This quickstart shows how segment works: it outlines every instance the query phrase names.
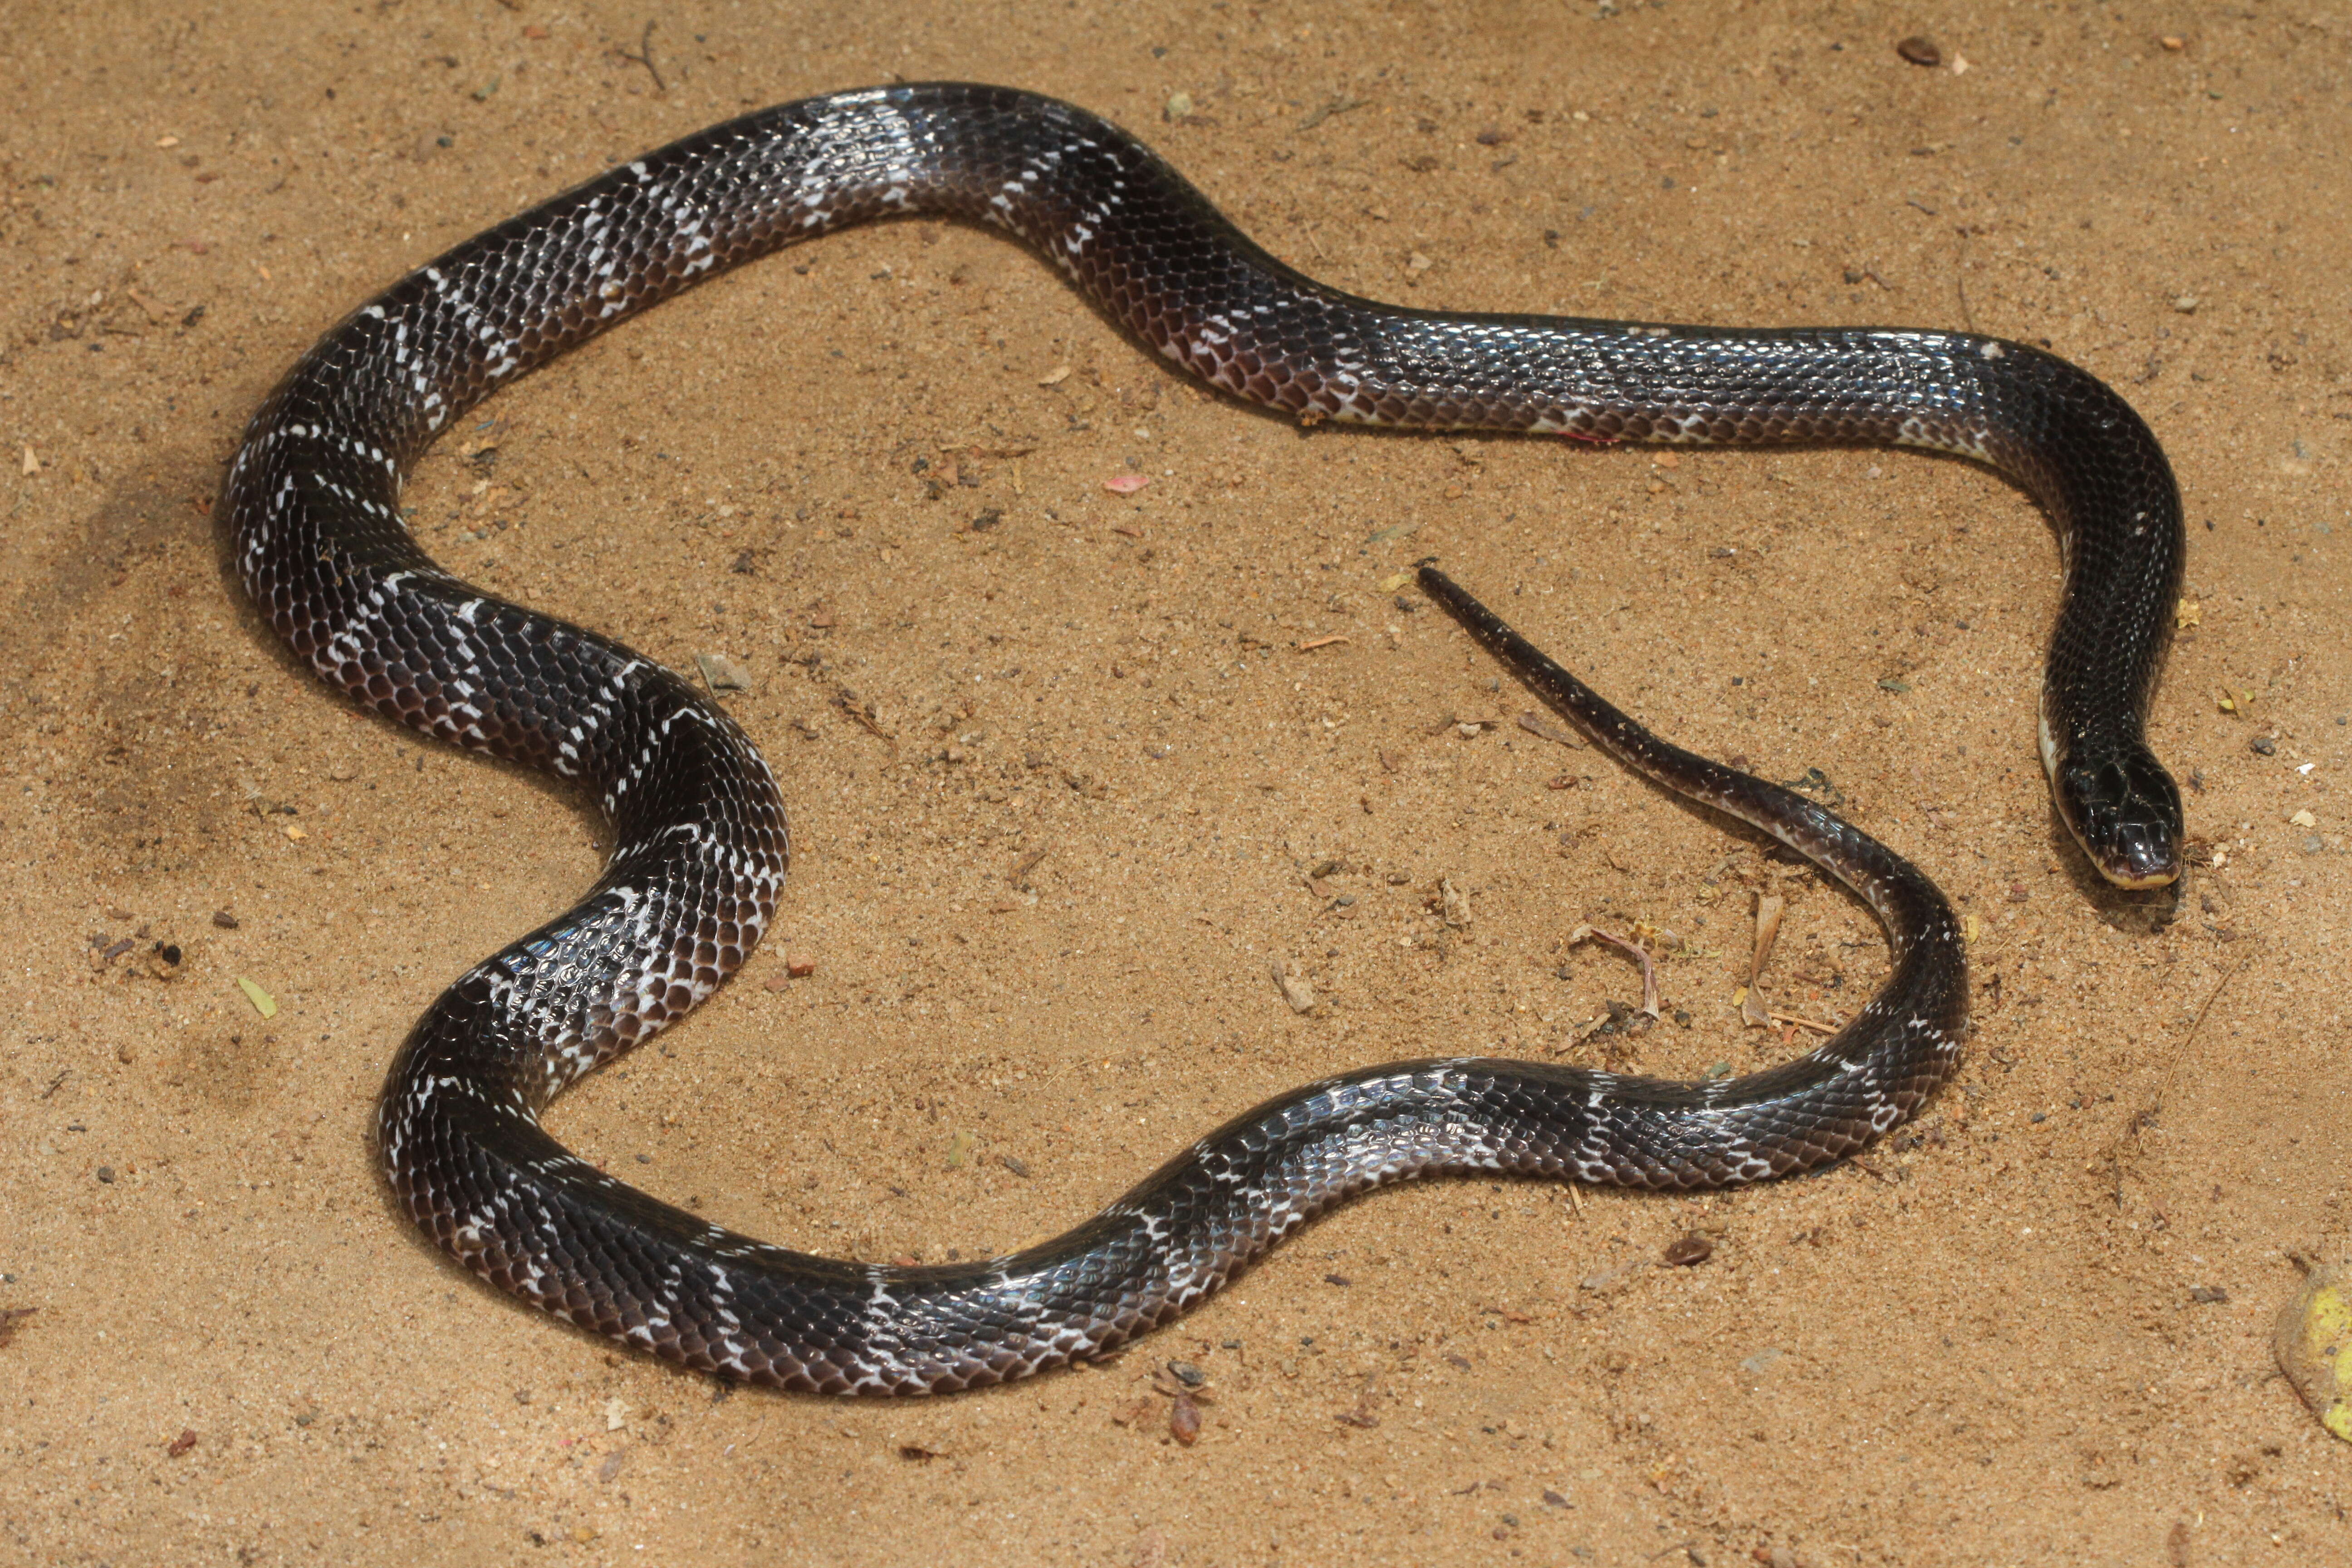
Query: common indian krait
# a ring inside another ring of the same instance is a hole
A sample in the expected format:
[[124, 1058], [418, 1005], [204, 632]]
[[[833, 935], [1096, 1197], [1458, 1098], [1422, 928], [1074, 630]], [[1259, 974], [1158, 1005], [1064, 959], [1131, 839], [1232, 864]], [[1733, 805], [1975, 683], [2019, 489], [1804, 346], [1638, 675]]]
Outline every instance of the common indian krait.
[[[2141, 736], [2183, 548], [2178, 499], [2165, 458], [2139, 418], [2102, 383], [2045, 353], [1975, 335], [1850, 329], [1759, 331], [1404, 310], [1330, 290], [1266, 256], [1140, 142], [1083, 110], [1006, 89], [935, 83], [838, 94], [763, 110], [650, 153], [464, 243], [365, 304], [306, 354], [254, 417], [223, 497], [243, 580], [265, 617], [321, 676], [386, 716], [453, 742], [584, 780], [614, 824], [614, 855], [584, 902], [476, 967], [437, 1000], [399, 1052], [378, 1129], [389, 1179], [414, 1220], [468, 1268], [575, 1322], [688, 1364], [799, 1389], [906, 1393], [972, 1386], [1103, 1352], [1195, 1302], [1284, 1233], [1350, 1192], [1425, 1170], [1506, 1169], [1668, 1187], [1742, 1181], [1832, 1160], [1906, 1113], [1950, 1068], [1961, 985], [1942, 900], [1900, 861], [1869, 873], [1897, 956], [1879, 1009], [1799, 1063], [1721, 1086], [1664, 1086], [1530, 1064], [1444, 1060], [1367, 1069], [1298, 1091], [1234, 1121], [1087, 1225], [1040, 1249], [971, 1268], [868, 1268], [783, 1251], [720, 1231], [622, 1185], [562, 1149], [538, 1127], [538, 1113], [572, 1081], [682, 1016], [741, 963], [771, 921], [788, 850], [777, 789], [751, 743], [690, 685], [610, 640], [478, 592], [436, 567], [398, 512], [402, 476], [448, 422], [502, 384], [684, 287], [786, 244], [878, 217], [929, 213], [999, 226], [1028, 244], [1138, 340], [1222, 390], [1307, 418], [1699, 443], [1885, 442], [1966, 453], [2016, 479], [2054, 518], [2070, 562], [2042, 696], [2042, 745], [2060, 815], [2112, 880], [2148, 886], [2177, 874], [2179, 797]], [[1800, 801], [1797, 837], [1868, 843]]]

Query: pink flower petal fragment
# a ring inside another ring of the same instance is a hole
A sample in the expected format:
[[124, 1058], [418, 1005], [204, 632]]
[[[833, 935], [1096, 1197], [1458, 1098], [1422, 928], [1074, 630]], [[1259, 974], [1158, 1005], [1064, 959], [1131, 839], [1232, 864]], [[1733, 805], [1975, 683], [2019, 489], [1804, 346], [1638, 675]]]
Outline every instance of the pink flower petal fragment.
[[1114, 494], [1131, 495], [1139, 491], [1151, 482], [1148, 477], [1135, 474], [1119, 474], [1104, 480], [1104, 488]]

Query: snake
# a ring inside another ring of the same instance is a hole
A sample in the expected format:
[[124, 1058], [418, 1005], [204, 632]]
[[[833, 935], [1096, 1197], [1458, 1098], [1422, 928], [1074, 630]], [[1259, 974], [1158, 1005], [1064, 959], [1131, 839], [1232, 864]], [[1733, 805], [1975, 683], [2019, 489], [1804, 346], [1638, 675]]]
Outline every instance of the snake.
[[835, 93], [755, 111], [629, 161], [456, 246], [384, 289], [320, 337], [257, 407], [228, 467], [219, 509], [243, 588], [297, 658], [364, 708], [425, 735], [576, 782], [608, 821], [609, 858], [583, 900], [474, 966], [437, 996], [400, 1045], [379, 1099], [373, 1136], [395, 1206], [464, 1268], [584, 1331], [727, 1380], [845, 1395], [951, 1393], [1104, 1356], [1198, 1304], [1297, 1228], [1355, 1194], [1419, 1175], [1496, 1173], [1662, 1190], [1733, 1186], [1843, 1160], [1914, 1113], [1955, 1069], [1965, 1028], [1966, 954], [1950, 907], [1927, 877], [1811, 799], [1674, 748], [1603, 702], [1431, 567], [1421, 584], [1527, 683], [1627, 767], [1790, 846], [1866, 901], [1887, 932], [1890, 971], [1873, 1001], [1807, 1056], [1739, 1078], [1684, 1083], [1541, 1062], [1444, 1055], [1348, 1071], [1272, 1099], [1197, 1141], [1095, 1216], [1042, 1245], [980, 1261], [885, 1266], [811, 1255], [735, 1233], [631, 1187], [554, 1140], [541, 1117], [566, 1089], [687, 1015], [740, 967], [774, 922], [791, 848], [781, 790], [751, 739], [697, 685], [614, 639], [472, 587], [433, 561], [400, 508], [403, 481], [439, 433], [499, 388], [656, 303], [760, 256], [862, 223], [921, 215], [1003, 231], [1060, 272], [1108, 321], [1213, 389], [1297, 420], [1688, 444], [1894, 444], [1958, 455], [2008, 476], [2052, 518], [2067, 563], [2040, 705], [2040, 742], [2056, 811], [2101, 873], [2121, 886], [2158, 886], [2179, 873], [2180, 795], [2144, 738], [2185, 544], [2177, 487], [2148, 426], [2102, 381], [2047, 352], [1969, 332], [1843, 328], [1750, 329], [1403, 309], [1339, 291], [1274, 258], [1141, 141], [1086, 110], [1013, 88], [925, 82]]

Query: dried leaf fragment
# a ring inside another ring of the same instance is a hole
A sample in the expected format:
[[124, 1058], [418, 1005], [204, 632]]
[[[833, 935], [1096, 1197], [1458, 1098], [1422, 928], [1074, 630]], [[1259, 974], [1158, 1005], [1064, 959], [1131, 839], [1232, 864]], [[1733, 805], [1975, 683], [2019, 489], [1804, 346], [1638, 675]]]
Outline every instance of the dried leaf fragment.
[[1768, 962], [1778, 935], [1786, 900], [1777, 896], [1759, 896], [1757, 902], [1757, 936], [1752, 956], [1749, 980], [1741, 1005], [1742, 1019], [1750, 1026], [1769, 1027], [1771, 1023], [1770, 1010], [1760, 990], [1760, 973]]
[[1568, 940], [1571, 947], [1588, 939], [1599, 940], [1618, 948], [1635, 959], [1641, 967], [1643, 978], [1643, 1000], [1640, 1010], [1654, 1018], [1661, 1017], [1660, 994], [1654, 961], [1648, 950], [1637, 942], [1587, 925], [1580, 925]]
[[2299, 1293], [2282, 1310], [2274, 1330], [2274, 1350], [2281, 1369], [2322, 1426], [2339, 1438], [2352, 1443], [2352, 1268], [2335, 1264], [2312, 1270]]
[[1522, 729], [1538, 736], [1574, 749], [1585, 749], [1587, 742], [1538, 713], [1529, 711], [1519, 714], [1517, 721]]

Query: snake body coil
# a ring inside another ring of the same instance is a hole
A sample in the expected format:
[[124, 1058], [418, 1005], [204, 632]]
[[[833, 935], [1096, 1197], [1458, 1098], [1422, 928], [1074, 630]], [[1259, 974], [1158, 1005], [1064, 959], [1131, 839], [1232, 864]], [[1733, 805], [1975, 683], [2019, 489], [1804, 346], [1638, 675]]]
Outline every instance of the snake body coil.
[[1330, 290], [1266, 256], [1141, 143], [1082, 110], [1010, 89], [935, 83], [841, 94], [770, 109], [654, 152], [467, 241], [385, 291], [321, 339], [257, 412], [231, 468], [224, 502], [244, 583], [266, 618], [330, 683], [415, 730], [587, 782], [614, 826], [612, 859], [583, 903], [478, 965], [436, 1001], [400, 1051], [379, 1110], [384, 1169], [415, 1223], [469, 1268], [569, 1321], [694, 1367], [796, 1389], [911, 1394], [974, 1386], [1101, 1353], [1193, 1305], [1297, 1226], [1359, 1190], [1431, 1172], [1489, 1170], [1669, 1188], [1732, 1184], [1816, 1166], [1853, 1152], [1913, 1110], [1955, 1063], [1966, 983], [1949, 909], [1919, 873], [1816, 805], [1653, 741], [1433, 575], [1425, 584], [1547, 695], [1630, 764], [1777, 835], [1857, 888], [1888, 926], [1894, 971], [1878, 998], [1840, 1034], [1801, 1061], [1724, 1084], [1679, 1085], [1524, 1062], [1446, 1058], [1367, 1068], [1298, 1089], [1228, 1122], [1083, 1226], [1031, 1251], [971, 1267], [870, 1268], [794, 1253], [714, 1227], [604, 1175], [541, 1131], [538, 1115], [568, 1084], [681, 1016], [741, 963], [772, 921], [789, 852], [779, 792], [751, 742], [692, 686], [613, 641], [480, 593], [439, 570], [410, 536], [396, 506], [402, 477], [440, 430], [496, 387], [682, 288], [788, 243], [877, 217], [929, 213], [1002, 226], [1060, 268], [1100, 310], [1186, 370], [1239, 396], [1312, 418], [1690, 442], [1873, 441], [1964, 452], [2017, 479], [2057, 521], [2070, 563], [2042, 700], [2042, 747], [2061, 815], [2112, 879], [2146, 886], [2176, 874], [2179, 799], [2140, 737], [2183, 551], [2178, 497], [2146, 426], [2103, 384], [2046, 353], [1973, 335], [1853, 330], [1750, 331], [1405, 310]]

